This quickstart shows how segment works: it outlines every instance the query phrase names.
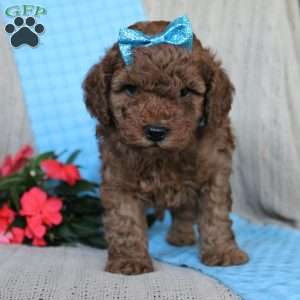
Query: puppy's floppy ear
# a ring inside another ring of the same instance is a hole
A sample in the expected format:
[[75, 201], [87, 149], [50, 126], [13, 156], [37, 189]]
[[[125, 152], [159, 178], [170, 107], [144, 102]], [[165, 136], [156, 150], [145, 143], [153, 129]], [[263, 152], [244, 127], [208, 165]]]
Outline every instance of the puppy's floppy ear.
[[234, 88], [228, 76], [222, 67], [220, 62], [216, 61], [213, 55], [207, 50], [203, 50], [206, 52], [202, 58], [201, 66], [202, 74], [206, 82], [206, 88], [204, 108], [204, 117], [209, 128], [210, 127], [217, 127], [221, 126], [222, 122], [226, 117], [230, 111], [233, 98]]
[[88, 109], [92, 116], [96, 117], [100, 122], [103, 127], [113, 125], [113, 118], [112, 113], [110, 109], [110, 95], [111, 81], [115, 67], [117, 63], [118, 59], [118, 51], [115, 46], [105, 55], [105, 56], [101, 62], [93, 66], [88, 73], [83, 83], [84, 97], [85, 102]]

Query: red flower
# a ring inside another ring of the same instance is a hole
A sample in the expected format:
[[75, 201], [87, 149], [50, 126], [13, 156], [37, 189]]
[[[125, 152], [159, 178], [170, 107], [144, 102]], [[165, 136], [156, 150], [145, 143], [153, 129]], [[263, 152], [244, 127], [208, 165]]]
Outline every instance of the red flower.
[[78, 169], [72, 164], [63, 164], [56, 160], [50, 159], [46, 160], [44, 160], [41, 164], [42, 167], [45, 172], [49, 178], [53, 179], [62, 180], [66, 182], [71, 186], [75, 185], [78, 180], [80, 180], [80, 173]]
[[10, 241], [12, 243], [16, 244], [20, 244], [22, 243], [24, 239], [25, 233], [24, 229], [17, 227], [13, 227], [11, 230], [12, 237]]
[[10, 155], [8, 155], [5, 157], [1, 167], [0, 168], [0, 176], [7, 176], [19, 170], [25, 165], [29, 158], [31, 158], [33, 151], [32, 147], [30, 145], [26, 145], [20, 149], [16, 154], [14, 158]]
[[29, 238], [42, 238], [46, 233], [46, 227], [42, 222], [42, 220], [40, 216], [38, 214], [37, 216], [29, 217], [27, 217], [27, 226], [25, 230], [25, 235]]
[[13, 227], [11, 230], [6, 232], [0, 231], [0, 243], [9, 244], [13, 243], [16, 244], [20, 244], [23, 242], [24, 236], [24, 229], [16, 227]]
[[32, 244], [38, 246], [46, 246], [46, 241], [42, 238], [45, 236], [47, 229], [46, 225], [50, 227], [54, 225], [59, 225], [62, 221], [62, 216], [60, 212], [62, 208], [62, 199], [53, 197], [48, 199], [48, 196], [44, 191], [37, 187], [33, 187], [21, 197], [21, 206], [20, 215], [25, 216], [27, 221], [27, 226], [25, 230], [25, 236], [33, 240]]
[[31, 229], [35, 229], [39, 232], [37, 236], [41, 237], [42, 229], [37, 226], [43, 223], [49, 226], [55, 225], [59, 225], [62, 221], [62, 216], [60, 212], [62, 208], [62, 200], [56, 197], [48, 198], [47, 194], [44, 191], [37, 187], [33, 187], [21, 197], [21, 204], [22, 208], [20, 214], [29, 218], [29, 224]]
[[10, 244], [10, 241], [12, 237], [12, 234], [9, 232], [1, 232], [0, 230], [0, 244]]
[[9, 208], [7, 203], [3, 203], [5, 204], [0, 209], [0, 232], [5, 232], [10, 224], [14, 221], [16, 213], [11, 209]]
[[34, 218], [31, 218], [30, 222], [28, 219], [28, 225], [25, 229], [25, 236], [29, 238], [29, 239], [33, 239], [32, 244], [32, 245], [37, 246], [46, 246], [46, 241], [44, 240], [44, 236], [46, 233], [46, 227], [40, 223], [37, 222], [35, 228], [35, 223]]
[[46, 241], [42, 238], [34, 238], [32, 244], [34, 246], [45, 246], [47, 245]]

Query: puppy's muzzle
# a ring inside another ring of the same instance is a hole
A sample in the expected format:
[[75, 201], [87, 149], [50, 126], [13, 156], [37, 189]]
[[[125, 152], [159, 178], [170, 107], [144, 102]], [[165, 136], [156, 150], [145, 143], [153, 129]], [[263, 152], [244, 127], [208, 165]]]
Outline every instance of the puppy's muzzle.
[[169, 131], [169, 129], [165, 127], [153, 125], [148, 125], [144, 127], [144, 133], [147, 139], [154, 142], [159, 142], [165, 139]]

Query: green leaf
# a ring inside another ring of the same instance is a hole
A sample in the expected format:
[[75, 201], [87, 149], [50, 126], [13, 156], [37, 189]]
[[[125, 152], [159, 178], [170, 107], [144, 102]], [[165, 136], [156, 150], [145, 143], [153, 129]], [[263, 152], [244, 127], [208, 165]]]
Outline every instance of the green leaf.
[[20, 184], [23, 180], [23, 179], [20, 175], [16, 174], [6, 177], [2, 177], [0, 180], [0, 190], [6, 190], [10, 188], [14, 185], [16, 185]]
[[69, 164], [73, 163], [81, 152], [80, 150], [76, 150], [72, 153], [71, 154], [66, 161], [67, 164]]
[[81, 243], [94, 247], [102, 249], [107, 249], [107, 243], [104, 237], [99, 235], [100, 236], [91, 236], [86, 238], [82, 238], [80, 241]]
[[19, 176], [22, 176], [22, 181], [19, 185], [18, 183], [18, 187], [22, 187], [24, 191], [29, 189], [34, 186], [42, 186], [45, 181], [44, 180], [44, 174], [40, 168], [39, 166], [28, 165], [24, 170], [24, 172]]
[[69, 224], [63, 224], [55, 229], [55, 234], [59, 236], [67, 241], [74, 241], [78, 240], [78, 237], [76, 233], [70, 228]]
[[40, 165], [41, 162], [47, 159], [56, 159], [57, 157], [53, 151], [48, 151], [50, 152], [46, 152], [39, 155], [32, 159], [31, 162], [32, 162], [36, 165]]
[[10, 190], [10, 199], [9, 199], [13, 205], [12, 206], [17, 210], [15, 211], [19, 211], [20, 207], [20, 198], [18, 190], [16, 187], [11, 187]]
[[78, 181], [73, 188], [74, 188], [79, 192], [85, 191], [89, 191], [89, 190], [91, 191], [96, 190], [94, 189], [98, 187], [98, 184], [93, 182], [88, 181], [83, 179], [82, 179]]
[[81, 238], [87, 237], [92, 235], [96, 235], [101, 233], [100, 228], [101, 227], [94, 227], [86, 226], [80, 223], [71, 223], [70, 226], [75, 233]]
[[78, 197], [68, 198], [69, 202], [68, 210], [73, 213], [77, 215], [92, 215], [99, 216], [103, 214], [103, 210], [104, 210], [101, 204], [100, 198], [86, 196]]
[[2, 197], [1, 195], [0, 200], [0, 208], [1, 208], [3, 204], [7, 201], [7, 198], [6, 197]]
[[17, 215], [15, 219], [12, 224], [12, 227], [16, 227], [25, 228], [26, 226], [26, 219], [23, 217]]
[[96, 216], [89, 216], [85, 215], [87, 216], [82, 216], [79, 218], [78, 219], [79, 224], [82, 224], [80, 225], [88, 227], [92, 228], [99, 229], [102, 224], [102, 219], [100, 215], [95, 217]]
[[97, 186], [98, 188], [98, 185], [96, 183], [81, 179], [73, 186], [70, 186], [62, 181], [56, 188], [56, 192], [60, 195], [66, 196], [71, 195], [77, 195], [84, 192], [92, 192], [94, 193]]

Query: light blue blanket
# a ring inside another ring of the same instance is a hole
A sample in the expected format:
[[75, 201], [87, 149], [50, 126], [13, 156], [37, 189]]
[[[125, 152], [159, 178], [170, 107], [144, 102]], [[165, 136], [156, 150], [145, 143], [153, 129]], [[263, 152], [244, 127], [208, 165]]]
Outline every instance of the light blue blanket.
[[180, 266], [187, 266], [201, 271], [219, 280], [238, 294], [244, 299], [249, 300], [300, 300], [300, 232], [292, 229], [283, 228], [273, 225], [259, 225], [250, 223], [236, 215], [232, 215], [233, 225], [238, 243], [250, 256], [250, 261], [246, 264], [241, 266], [227, 267], [210, 267], [206, 266], [199, 261], [198, 252], [196, 246], [175, 247], [170, 245], [164, 240], [170, 223], [170, 216], [168, 213], [163, 222], [156, 222], [149, 232], [150, 244], [150, 251], [153, 257], [159, 260]]
[[[7, 11], [11, 14], [18, 12], [25, 20], [24, 11], [24, 4], [34, 5], [33, 15], [36, 11], [36, 6], [44, 7], [48, 13], [36, 17], [36, 23], [42, 24], [46, 30], [39, 36], [40, 44], [35, 48], [24, 45], [17, 48], [13, 48], [28, 111], [31, 121], [37, 147], [41, 151], [55, 150], [60, 153], [64, 150], [72, 151], [78, 149], [82, 151], [78, 163], [83, 166], [82, 174], [96, 181], [99, 177], [99, 160], [98, 149], [95, 137], [95, 121], [89, 116], [83, 101], [82, 82], [89, 68], [100, 59], [108, 48], [116, 42], [120, 28], [145, 19], [142, 4], [139, 0], [90, 0], [86, 1], [74, 0], [32, 0], [28, 1], [18, 0], [0, 0], [0, 12], [5, 22], [13, 24], [14, 18], [7, 16], [5, 12], [8, 8], [13, 7]], [[8, 40], [11, 35], [7, 34]]]

